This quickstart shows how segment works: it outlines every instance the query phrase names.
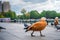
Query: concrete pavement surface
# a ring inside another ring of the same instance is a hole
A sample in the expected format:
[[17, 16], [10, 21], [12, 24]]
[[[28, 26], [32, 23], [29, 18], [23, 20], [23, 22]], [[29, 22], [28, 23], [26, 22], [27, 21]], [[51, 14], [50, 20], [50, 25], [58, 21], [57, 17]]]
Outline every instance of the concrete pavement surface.
[[42, 32], [43, 35], [45, 35], [45, 37], [41, 37], [40, 34], [40, 32], [36, 32], [38, 31], [34, 32], [35, 37], [31, 37], [31, 35], [30, 35], [32, 31], [26, 32], [25, 32], [23, 23], [0, 23], [0, 27], [1, 26], [6, 28], [6, 30], [2, 30], [0, 33], [0, 40], [60, 40], [60, 31], [56, 31], [56, 27], [55, 29], [54, 26], [48, 25]]

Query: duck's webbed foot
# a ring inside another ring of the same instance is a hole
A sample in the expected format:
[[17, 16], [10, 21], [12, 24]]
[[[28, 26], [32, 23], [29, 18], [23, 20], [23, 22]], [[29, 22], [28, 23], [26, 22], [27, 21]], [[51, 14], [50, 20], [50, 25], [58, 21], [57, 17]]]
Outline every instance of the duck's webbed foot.
[[45, 35], [40, 35], [41, 37], [45, 37]]
[[42, 35], [42, 34], [40, 30], [40, 35], [41, 37], [45, 37], [45, 35]]
[[33, 37], [35, 37], [35, 35], [30, 35]]
[[31, 33], [32, 38], [33, 37], [35, 37], [35, 35], [33, 35], [34, 31]]

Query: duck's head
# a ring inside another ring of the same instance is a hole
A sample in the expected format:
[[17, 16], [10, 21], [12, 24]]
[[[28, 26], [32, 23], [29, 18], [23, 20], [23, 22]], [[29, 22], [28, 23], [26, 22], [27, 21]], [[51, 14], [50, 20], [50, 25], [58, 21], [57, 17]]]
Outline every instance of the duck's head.
[[39, 20], [42, 21], [46, 21], [46, 19], [47, 18], [43, 17]]
[[55, 20], [58, 20], [58, 17], [55, 17]]

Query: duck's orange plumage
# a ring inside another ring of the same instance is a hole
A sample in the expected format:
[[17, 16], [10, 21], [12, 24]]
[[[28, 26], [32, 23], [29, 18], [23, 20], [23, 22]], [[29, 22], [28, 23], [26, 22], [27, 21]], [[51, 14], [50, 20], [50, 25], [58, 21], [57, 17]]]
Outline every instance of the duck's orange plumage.
[[40, 35], [43, 36], [41, 32], [47, 25], [46, 19], [47, 18], [43, 17], [40, 19], [41, 20], [37, 22], [32, 24], [26, 31], [26, 32], [32, 30], [33, 32], [32, 31], [31, 36], [33, 36], [34, 31], [40, 31]]
[[39, 31], [43, 30], [46, 26], [47, 24], [48, 23], [44, 20], [42, 20], [38, 22], [32, 24], [31, 27], [28, 28], [28, 30]]
[[56, 17], [54, 21], [54, 24], [55, 26], [58, 25], [58, 17]]

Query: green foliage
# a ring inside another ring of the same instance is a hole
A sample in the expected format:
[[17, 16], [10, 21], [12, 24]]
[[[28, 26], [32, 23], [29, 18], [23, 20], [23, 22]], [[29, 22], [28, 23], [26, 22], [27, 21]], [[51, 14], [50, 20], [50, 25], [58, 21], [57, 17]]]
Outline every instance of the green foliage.
[[18, 14], [17, 19], [20, 19], [21, 15], [19, 15]]
[[3, 13], [0, 13], [0, 18], [4, 18], [5, 17], [1, 14]]
[[39, 18], [39, 14], [38, 11], [34, 10], [33, 9], [30, 13], [30, 19], [35, 19]]
[[30, 19], [30, 13], [28, 11], [25, 15], [25, 19]]
[[12, 19], [16, 19], [16, 13], [12, 11], [10, 11], [5, 14], [9, 14], [6, 16], [9, 17]]
[[27, 13], [26, 13], [23, 15], [18, 15], [17, 18], [20, 19], [24, 19], [22, 18], [26, 19], [30, 19], [30, 15], [28, 11]]
[[46, 10], [42, 11], [40, 15], [41, 15], [41, 17], [51, 18], [55, 18], [57, 13], [56, 11], [44, 11]]
[[16, 19], [16, 13], [10, 10], [8, 12], [4, 12], [4, 14], [1, 13], [1, 14], [0, 18], [4, 18], [3, 17], [7, 18]]
[[4, 16], [0, 14], [0, 18], [4, 18]]
[[24, 8], [21, 10], [21, 14], [22, 12], [23, 14], [21, 17], [21, 19], [25, 19], [27, 17], [25, 16], [26, 10]]
[[18, 19], [38, 19], [42, 17], [51, 18], [59, 17], [60, 19], [60, 13], [56, 13], [58, 12], [52, 10], [52, 11], [47, 10], [49, 11], [43, 10], [40, 14], [38, 11], [34, 10], [33, 10], [29, 12], [25, 12], [27, 11], [23, 8], [21, 11], [22, 15], [18, 15], [18, 17], [15, 12], [10, 10], [8, 12], [4, 12], [0, 13], [0, 18], [5, 18]]
[[46, 17], [46, 12], [47, 11], [43, 10], [40, 15], [40, 17]]
[[58, 12], [51, 10], [53, 11], [48, 11], [50, 10], [46, 11], [44, 10], [40, 13], [37, 12], [39, 11], [33, 10], [27, 13], [31, 15], [29, 16], [30, 15], [26, 16], [28, 14], [24, 13], [22, 16], [21, 14], [19, 18], [21, 19], [25, 18], [23, 19], [38, 19], [42, 17], [51, 18], [59, 17], [60, 19], [60, 13], [56, 13]]
[[56, 16], [60, 18], [60, 13], [56, 13], [58, 14]]

